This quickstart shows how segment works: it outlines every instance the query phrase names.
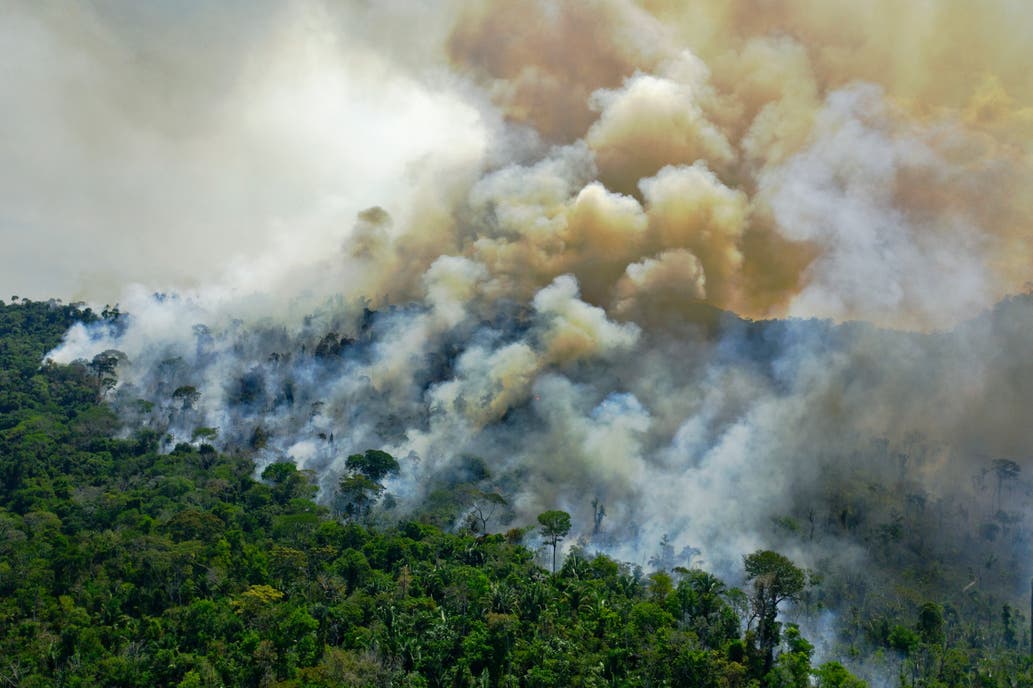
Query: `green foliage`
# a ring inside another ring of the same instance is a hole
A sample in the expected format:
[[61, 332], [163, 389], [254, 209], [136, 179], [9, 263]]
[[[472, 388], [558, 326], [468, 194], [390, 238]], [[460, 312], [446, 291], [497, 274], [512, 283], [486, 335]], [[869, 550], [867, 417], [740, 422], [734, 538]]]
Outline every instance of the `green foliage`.
[[346, 466], [349, 470], [363, 475], [375, 482], [379, 482], [389, 475], [397, 474], [400, 468], [399, 464], [396, 459], [386, 452], [379, 450], [370, 449], [361, 454], [350, 455], [346, 460]]
[[776, 604], [789, 600], [796, 600], [806, 585], [805, 573], [784, 556], [774, 551], [758, 551], [744, 557], [744, 566], [748, 581], [753, 581], [757, 592]]
[[[0, 306], [0, 685], [247, 686], [310, 688], [321, 686], [690, 686], [694, 687], [803, 686], [854, 688], [864, 685], [839, 663], [812, 667], [812, 648], [793, 624], [779, 625], [780, 604], [806, 605], [805, 574], [777, 552], [756, 552], [743, 560], [751, 598], [706, 571], [678, 569], [644, 576], [638, 568], [575, 547], [557, 573], [555, 549], [571, 530], [570, 514], [548, 510], [538, 518], [541, 536], [554, 550], [551, 577], [519, 542], [527, 528], [517, 523], [508, 537], [489, 534], [488, 519], [507, 506], [483, 463], [475, 461], [451, 482], [437, 487], [453, 501], [442, 513], [477, 513], [477, 532], [448, 532], [426, 523], [366, 519], [384, 491], [383, 480], [400, 469], [394, 457], [375, 449], [349, 458], [338, 489], [343, 521], [313, 502], [313, 478], [290, 462], [272, 463], [254, 480], [254, 463], [246, 456], [221, 454], [210, 444], [179, 446], [161, 455], [154, 432], [117, 440], [118, 420], [99, 400], [98, 370], [103, 381], [117, 373], [118, 360], [39, 365], [74, 320], [97, 320], [90, 312], [49, 302]], [[896, 615], [859, 620], [907, 686], [1031, 686], [1030, 661], [1018, 652], [1024, 624], [1015, 609], [987, 602], [979, 624], [997, 623], [997, 636], [976, 632], [950, 604], [917, 604]], [[181, 406], [197, 403], [196, 390], [184, 387], [172, 393]], [[122, 314], [110, 309], [105, 316], [114, 328]], [[240, 394], [256, 396], [261, 390], [242, 383]], [[215, 440], [214, 429], [196, 439]]]
[[346, 459], [346, 466], [349, 472], [340, 479], [336, 493], [335, 506], [339, 514], [351, 519], [365, 520], [369, 517], [376, 502], [385, 491], [385, 487], [380, 481], [390, 475], [398, 474], [400, 467], [396, 459], [386, 452], [370, 449], [361, 454], [353, 454]]
[[864, 688], [865, 684], [851, 674], [843, 665], [838, 662], [828, 662], [815, 669], [813, 673], [816, 679], [816, 688]]
[[772, 688], [810, 688], [811, 668], [810, 662], [814, 647], [800, 635], [799, 628], [795, 625], [789, 625], [786, 630], [785, 637], [786, 650], [777, 658], [772, 669], [766, 676], [766, 684]]
[[931, 602], [927, 602], [920, 607], [917, 628], [922, 642], [929, 644], [941, 644], [944, 640], [944, 621], [942, 609], [939, 605]]
[[774, 651], [780, 639], [780, 625], [777, 620], [778, 608], [782, 602], [798, 600], [806, 585], [806, 574], [784, 556], [769, 550], [761, 550], [744, 557], [744, 566], [747, 580], [752, 583], [753, 593], [750, 599], [752, 611], [751, 621], [757, 620], [756, 648], [762, 660], [765, 674], [772, 669], [774, 658]]
[[570, 515], [566, 512], [559, 510], [549, 510], [538, 515], [537, 519], [540, 524], [543, 538], [552, 548], [552, 571], [556, 571], [556, 553], [558, 544], [569, 532], [572, 526]]
[[273, 501], [277, 504], [282, 506], [294, 499], [310, 499], [315, 496], [316, 488], [312, 483], [312, 475], [305, 471], [299, 471], [293, 462], [279, 462], [268, 465], [263, 471], [261, 478], [271, 484]]
[[566, 512], [558, 510], [549, 510], [538, 515], [537, 519], [541, 526], [543, 536], [549, 541], [562, 539], [568, 534], [571, 527], [571, 520], [570, 515]]
[[887, 638], [887, 643], [889, 647], [905, 655], [910, 655], [919, 647], [920, 641], [919, 635], [913, 630], [904, 626], [896, 625], [890, 632]]
[[218, 428], [204, 427], [197, 427], [192, 434], [192, 438], [194, 441], [201, 440], [207, 442], [214, 440], [218, 435]]

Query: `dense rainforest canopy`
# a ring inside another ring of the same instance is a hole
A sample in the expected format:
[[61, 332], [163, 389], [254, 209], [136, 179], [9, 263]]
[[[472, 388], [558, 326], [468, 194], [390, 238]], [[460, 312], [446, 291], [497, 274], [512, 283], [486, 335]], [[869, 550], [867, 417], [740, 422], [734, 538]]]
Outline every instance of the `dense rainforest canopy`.
[[740, 590], [702, 569], [656, 566], [652, 573], [576, 546], [551, 571], [556, 549], [571, 527], [568, 513], [546, 511], [537, 524], [545, 546], [536, 552], [523, 545], [534, 523], [501, 535], [485, 533], [502, 495], [476, 488], [483, 475], [452, 487], [453, 500], [475, 505], [465, 527], [442, 530], [448, 497], [440, 495], [424, 515], [394, 521], [364, 503], [383, 498], [383, 479], [399, 468], [396, 459], [376, 449], [350, 458], [333, 507], [315, 503], [316, 486], [291, 463], [272, 463], [257, 478], [249, 455], [218, 453], [203, 430], [194, 442], [160, 454], [157, 433], [144, 429], [118, 439], [119, 421], [101, 401], [114, 369], [105, 359], [60, 366], [39, 361], [74, 321], [119, 317], [52, 302], [0, 303], [0, 686], [785, 686], [856, 687], [864, 684], [836, 661], [814, 662], [814, 647], [785, 613], [801, 623], [833, 603], [855, 631], [839, 643], [844, 660], [906, 686], [1033, 686], [1021, 614], [1006, 604], [977, 618], [959, 614], [961, 591], [948, 591], [919, 605], [902, 596], [897, 615], [867, 617], [862, 603], [822, 593], [821, 571], [804, 571], [779, 553], [762, 550], [745, 557]]

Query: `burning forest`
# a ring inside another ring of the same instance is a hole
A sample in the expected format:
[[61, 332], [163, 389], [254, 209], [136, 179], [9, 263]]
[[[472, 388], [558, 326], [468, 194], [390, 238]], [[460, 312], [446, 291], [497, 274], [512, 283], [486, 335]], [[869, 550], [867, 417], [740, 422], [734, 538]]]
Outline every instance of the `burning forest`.
[[[601, 555], [648, 576], [709, 573], [749, 590], [751, 553], [777, 551], [809, 573], [807, 591], [786, 596], [782, 653], [790, 657], [801, 630], [821, 660], [839, 660], [878, 685], [1024, 685], [950, 673], [952, 647], [976, 667], [978, 652], [1029, 647], [1029, 582], [1033, 574], [1033, 431], [1027, 418], [1033, 395], [1033, 157], [1033, 88], [1026, 74], [1033, 12], [1009, 0], [976, 4], [621, 0], [335, 3], [301, 0], [186, 7], [19, 4], [0, 23], [12, 68], [0, 153], [13, 162], [0, 180], [1, 215], [11, 237], [3, 284], [30, 297], [119, 304], [70, 325], [36, 362], [88, 370], [118, 438], [150, 437], [159, 456], [213, 453], [247, 458], [257, 480], [296, 469], [331, 520], [378, 528], [409, 521], [486, 538], [500, 533], [538, 547], [545, 569]], [[563, 534], [536, 516], [567, 513]]]

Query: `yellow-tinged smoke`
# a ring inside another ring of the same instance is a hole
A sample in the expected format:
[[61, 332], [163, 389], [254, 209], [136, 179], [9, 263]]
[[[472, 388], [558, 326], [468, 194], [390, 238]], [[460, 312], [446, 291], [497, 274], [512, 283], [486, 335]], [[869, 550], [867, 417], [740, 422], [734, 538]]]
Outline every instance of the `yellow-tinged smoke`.
[[671, 285], [682, 281], [681, 303], [697, 299], [753, 317], [789, 314], [871, 320], [882, 324], [919, 329], [946, 326], [1031, 280], [1033, 85], [1025, 71], [1033, 56], [1025, 38], [1033, 24], [1033, 13], [1019, 2], [854, 3], [801, 0], [685, 2], [600, 0], [593, 2], [478, 2], [463, 9], [446, 47], [454, 68], [480, 83], [509, 122], [531, 129], [545, 145], [558, 145], [538, 165], [505, 165], [473, 187], [474, 238], [458, 248], [525, 296], [563, 272], [577, 276], [586, 299], [628, 319], [643, 318], [650, 295], [677, 308]]
[[[74, 291], [95, 272], [99, 297], [86, 285], [74, 295], [110, 299], [113, 281], [238, 295], [258, 292], [362, 295], [376, 305], [424, 299], [430, 267], [442, 256], [465, 258], [486, 271], [475, 293], [525, 303], [563, 274], [576, 277], [582, 299], [613, 317], [647, 326], [714, 306], [752, 317], [794, 315], [866, 320], [911, 330], [945, 327], [1031, 282], [1033, 81], [1028, 78], [1033, 12], [1020, 0], [910, 2], [825, 0], [526, 0], [348, 3], [294, 0], [287, 3], [172, 13], [131, 3], [67, 7], [55, 2], [18, 3], [0, 21], [13, 77], [0, 98], [8, 119], [0, 155], [14, 163], [0, 178], [0, 229], [13, 257], [0, 265], [12, 292], [24, 281], [29, 292]], [[94, 244], [125, 249], [100, 252], [84, 267], [82, 254]]]

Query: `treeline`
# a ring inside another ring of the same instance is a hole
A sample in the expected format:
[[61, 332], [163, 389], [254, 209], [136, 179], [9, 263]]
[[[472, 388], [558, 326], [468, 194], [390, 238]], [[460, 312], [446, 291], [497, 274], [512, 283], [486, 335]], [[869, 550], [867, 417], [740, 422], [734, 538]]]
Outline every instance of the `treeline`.
[[[706, 571], [678, 569], [645, 575], [636, 567], [574, 549], [553, 574], [520, 541], [519, 528], [506, 536], [444, 531], [419, 519], [371, 528], [361, 498], [379, 495], [379, 478], [394, 467], [388, 457], [369, 452], [350, 461], [353, 492], [334, 512], [315, 503], [312, 480], [289, 463], [272, 464], [257, 481], [249, 457], [222, 454], [202, 441], [161, 454], [157, 435], [145, 430], [126, 440], [112, 437], [119, 424], [108, 408], [96, 402], [108, 380], [104, 360], [64, 366], [40, 365], [42, 357], [76, 319], [119, 318], [116, 311], [95, 314], [57, 303], [20, 302], [0, 309], [0, 686], [714, 686], [830, 687], [864, 685], [836, 662], [813, 666], [813, 648], [794, 625], [779, 622], [779, 607], [799, 596], [807, 583], [804, 572], [775, 552], [757, 552], [744, 560], [746, 589], [734, 589]], [[908, 686], [1032, 686], [1029, 664], [1021, 653], [948, 652], [941, 610], [934, 604], [917, 619], [896, 620], [887, 630], [886, 648]], [[562, 512], [546, 512], [539, 526], [557, 538], [565, 533]]]

